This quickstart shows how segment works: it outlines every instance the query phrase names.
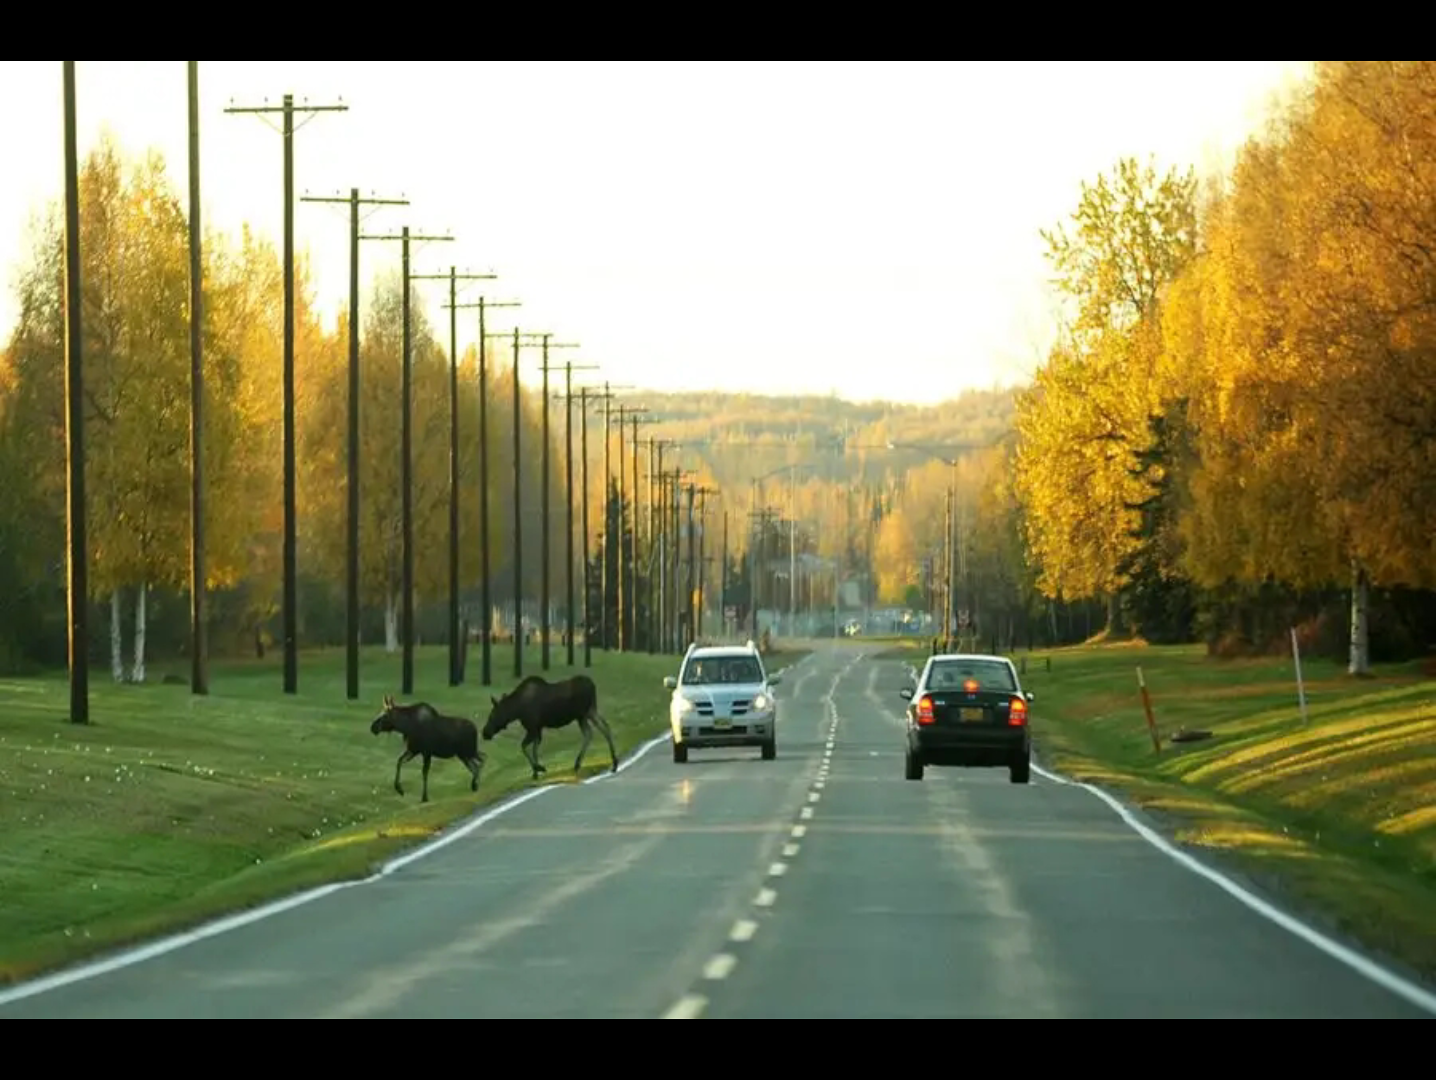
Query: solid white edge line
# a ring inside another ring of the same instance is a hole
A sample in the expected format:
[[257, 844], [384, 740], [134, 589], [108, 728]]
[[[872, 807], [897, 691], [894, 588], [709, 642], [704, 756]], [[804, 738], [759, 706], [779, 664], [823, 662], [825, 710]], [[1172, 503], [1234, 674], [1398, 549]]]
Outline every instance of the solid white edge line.
[[1031, 768], [1044, 778], [1059, 784], [1081, 788], [1099, 798], [1115, 811], [1123, 821], [1147, 842], [1190, 871], [1209, 880], [1249, 908], [1363, 976], [1420, 1008], [1436, 1015], [1436, 995], [1390, 971], [1350, 948], [1332, 939], [1252, 893], [1227, 876], [1178, 848], [1141, 821], [1119, 800], [1098, 786], [1064, 777], [1033, 763]]
[[[204, 923], [194, 928], [125, 950], [112, 956], [46, 975], [0, 991], [0, 1006], [87, 980], [147, 961], [215, 936], [259, 922], [345, 889], [375, 882], [416, 861], [434, 853], [523, 804], [565, 785], [564, 781], [553, 781], [518, 793], [482, 811], [436, 838], [381, 865], [376, 872], [365, 878], [331, 883]], [[670, 732], [647, 741], [619, 765], [620, 773], [656, 746], [672, 737]], [[609, 778], [617, 773], [609, 771], [584, 780], [585, 784]]]

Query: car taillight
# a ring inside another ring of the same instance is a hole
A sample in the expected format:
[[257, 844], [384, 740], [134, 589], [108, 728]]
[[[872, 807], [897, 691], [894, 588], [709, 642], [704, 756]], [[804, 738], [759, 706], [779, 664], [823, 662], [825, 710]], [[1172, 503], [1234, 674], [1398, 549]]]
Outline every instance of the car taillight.
[[917, 722], [922, 725], [932, 724], [934, 720], [933, 705], [931, 697], [924, 695], [919, 701], [917, 707]]
[[1020, 697], [1012, 697], [1009, 715], [1009, 726], [1023, 726], [1027, 723], [1028, 707], [1026, 701]]
[[978, 682], [974, 679], [969, 678], [964, 683], [964, 689], [967, 693], [972, 694], [976, 693], [979, 687]]

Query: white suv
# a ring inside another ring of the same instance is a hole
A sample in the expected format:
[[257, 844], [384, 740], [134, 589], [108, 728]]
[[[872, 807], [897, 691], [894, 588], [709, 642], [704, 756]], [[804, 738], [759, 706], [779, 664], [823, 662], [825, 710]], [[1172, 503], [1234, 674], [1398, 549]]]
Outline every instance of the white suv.
[[772, 688], [782, 680], [780, 675], [768, 676], [757, 648], [751, 640], [744, 645], [698, 647], [696, 643], [689, 646], [678, 677], [666, 676], [663, 685], [673, 691], [670, 706], [674, 763], [686, 763], [690, 748], [760, 746], [762, 760], [773, 760], [776, 754], [777, 705]]

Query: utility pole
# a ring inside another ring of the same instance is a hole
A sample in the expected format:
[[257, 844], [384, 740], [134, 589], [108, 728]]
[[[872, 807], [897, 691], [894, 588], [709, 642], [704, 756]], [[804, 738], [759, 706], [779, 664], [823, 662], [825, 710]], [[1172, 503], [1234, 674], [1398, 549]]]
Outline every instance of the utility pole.
[[695, 600], [696, 607], [694, 640], [699, 640], [702, 632], [704, 607], [706, 570], [708, 556], [705, 555], [706, 539], [706, 499], [708, 495], [719, 495], [718, 489], [705, 486], [695, 489], [699, 500], [698, 517], [698, 579]]
[[541, 666], [544, 671], [550, 670], [550, 586], [551, 564], [550, 529], [551, 510], [550, 503], [550, 437], [549, 376], [551, 369], [548, 355], [551, 348], [577, 348], [573, 343], [555, 344], [550, 341], [552, 334], [544, 332], [541, 336], [542, 358], [542, 388], [541, 392], [542, 424], [541, 495], [541, 544], [542, 554], [540, 614]]
[[413, 561], [412, 464], [412, 395], [411, 244], [415, 241], [453, 241], [453, 235], [415, 235], [406, 225], [399, 234], [382, 234], [360, 237], [373, 240], [400, 240], [402, 247], [402, 412], [401, 434], [402, 454], [401, 477], [402, 501], [402, 624], [401, 635], [403, 640], [402, 691], [405, 695], [413, 693], [414, 661]]
[[[565, 404], [566, 478], [566, 647], [568, 667], [573, 667], [575, 663], [575, 636], [576, 618], [575, 614], [574, 543], [573, 408], [573, 396], [572, 375], [573, 370], [595, 370], [599, 365], [589, 364], [575, 364], [567, 360], [564, 365], [565, 389], [561, 396]], [[585, 584], [588, 577], [585, 570]]]
[[314, 203], [346, 203], [349, 207], [350, 235], [350, 260], [348, 338], [347, 494], [346, 593], [346, 698], [357, 701], [359, 694], [359, 630], [360, 608], [359, 575], [360, 465], [360, 322], [359, 255], [361, 232], [361, 206], [408, 205], [407, 198], [392, 199], [360, 196], [358, 188], [351, 188], [348, 198], [303, 196], [300, 201]]
[[649, 468], [649, 496], [650, 508], [648, 528], [649, 546], [648, 604], [649, 614], [649, 629], [648, 652], [657, 654], [665, 648], [667, 625], [664, 615], [666, 555], [666, 530], [661, 526], [663, 498], [663, 458], [666, 447], [678, 445], [672, 440], [650, 438], [648, 442], [650, 459]]
[[729, 513], [726, 507], [723, 512], [722, 547], [721, 552], [720, 583], [720, 612], [721, 622], [725, 635], [728, 631], [726, 597], [728, 558], [728, 535]]
[[523, 662], [522, 561], [522, 500], [521, 443], [522, 407], [520, 370], [519, 366], [521, 338], [545, 338], [547, 334], [540, 332], [521, 332], [515, 327], [509, 335], [512, 341], [513, 411], [513, 493], [514, 527], [513, 579], [515, 613], [514, 640], [515, 647], [514, 676], [521, 679]]
[[670, 622], [674, 652], [684, 651], [682, 613], [692, 606], [680, 606], [680, 600], [683, 595], [682, 568], [683, 531], [681, 518], [682, 480], [695, 474], [676, 467], [669, 475], [671, 483], [672, 501], [664, 507], [671, 524], [670, 530], [673, 540], [671, 547], [670, 578], [673, 583]]
[[624, 460], [624, 424], [627, 417], [633, 414], [648, 411], [646, 406], [618, 405], [612, 410], [618, 414], [618, 492], [617, 607], [617, 632], [618, 648], [620, 652], [627, 651], [632, 645], [627, 627], [632, 615], [630, 599], [632, 568], [625, 574], [628, 557], [625, 551], [624, 538], [624, 504], [626, 497], [626, 466]]
[[88, 594], [86, 518], [81, 263], [75, 67], [74, 61], [62, 61], [65, 200], [65, 385], [67, 473], [67, 583], [70, 720], [76, 724], [89, 724], [87, 606]]
[[284, 507], [283, 578], [284, 693], [297, 694], [297, 560], [294, 362], [295, 325], [293, 148], [296, 113], [348, 112], [348, 106], [342, 102], [330, 105], [294, 105], [293, 94], [284, 94], [280, 105], [229, 106], [225, 113], [283, 114], [283, 216], [284, 328], [283, 351], [283, 467]]
[[687, 614], [687, 626], [689, 643], [697, 640], [694, 607], [695, 565], [695, 538], [694, 504], [696, 488], [694, 484], [690, 483], [686, 486], [687, 495], [688, 549], [686, 586], [685, 591], [685, 602]]
[[189, 315], [191, 374], [190, 490], [191, 538], [190, 594], [191, 606], [191, 687], [194, 695], [208, 695], [205, 598], [206, 578], [204, 557], [203, 442], [202, 284], [199, 127], [199, 92], [197, 62], [190, 60], [187, 64], [189, 157], [188, 163], [190, 308]]
[[580, 391], [581, 438], [582, 534], [584, 637], [584, 668], [592, 668], [591, 631], [592, 626], [589, 607], [591, 585], [590, 576], [589, 539], [589, 527], [588, 442], [587, 435], [588, 423], [588, 387], [583, 387]]
[[488, 340], [492, 336], [486, 332], [486, 308], [509, 308], [521, 306], [518, 301], [488, 302], [481, 296], [477, 302], [453, 305], [461, 309], [477, 308], [479, 316], [479, 336], [478, 353], [479, 377], [480, 486], [479, 490], [481, 547], [481, 590], [482, 626], [481, 630], [482, 684], [489, 687], [492, 683], [491, 654], [492, 612], [490, 562], [491, 533], [489, 523], [489, 447], [487, 425], [487, 406], [488, 398], [487, 375]]
[[[640, 563], [640, 548], [639, 539], [641, 514], [640, 505], [639, 450], [638, 427], [641, 418], [635, 413], [631, 418], [631, 441], [633, 493], [632, 500], [632, 572], [630, 576], [629, 599], [630, 620], [632, 624], [630, 638], [632, 647], [636, 649], [639, 629], [638, 608], [638, 574]], [[655, 418], [645, 417], [645, 422], [655, 422]], [[648, 651], [652, 651], [651, 642], [647, 642]], [[651, 549], [651, 536], [648, 543]], [[647, 576], [650, 583], [652, 575]]]
[[450, 402], [449, 521], [449, 589], [448, 606], [449, 686], [458, 686], [463, 682], [460, 662], [459, 541], [459, 436], [457, 322], [457, 281], [492, 280], [498, 276], [494, 274], [459, 273], [452, 264], [449, 273], [412, 275], [410, 280], [447, 280], [449, 284], [449, 302], [446, 306], [450, 316], [450, 347], [451, 359], [449, 392]]

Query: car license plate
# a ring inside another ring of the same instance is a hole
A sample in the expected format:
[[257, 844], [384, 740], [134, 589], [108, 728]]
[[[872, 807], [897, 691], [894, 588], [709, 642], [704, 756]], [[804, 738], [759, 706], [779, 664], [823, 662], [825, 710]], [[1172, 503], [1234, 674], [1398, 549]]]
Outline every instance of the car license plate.
[[984, 709], [980, 707], [965, 707], [960, 709], [959, 717], [963, 721], [982, 721], [984, 718]]
[[720, 719], [714, 719], [714, 728], [717, 730], [727, 730], [731, 728], [731, 719]]

